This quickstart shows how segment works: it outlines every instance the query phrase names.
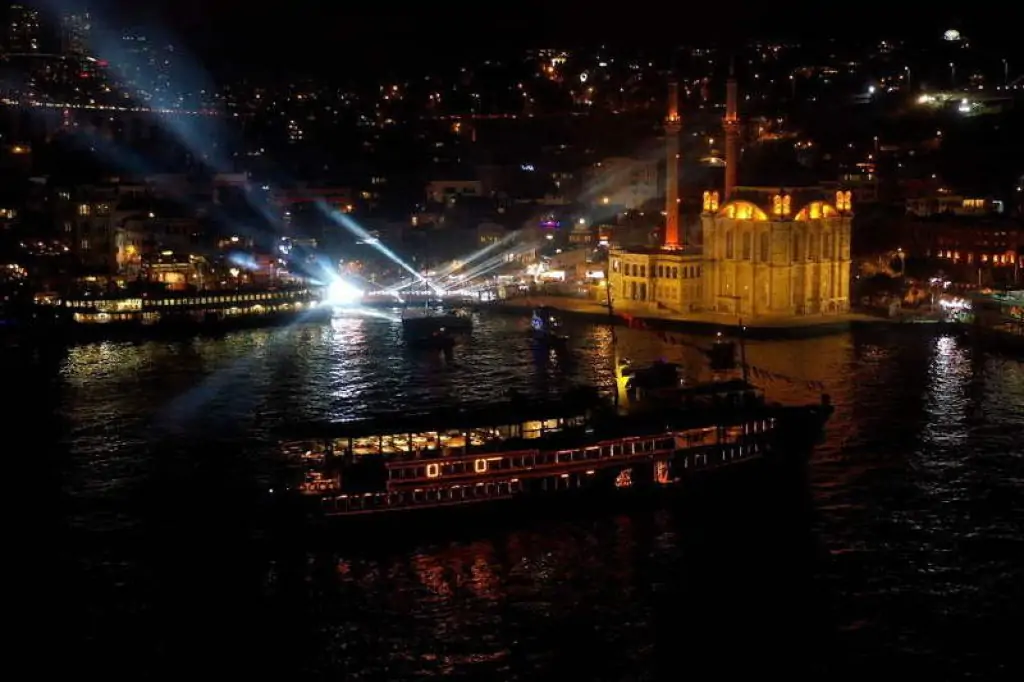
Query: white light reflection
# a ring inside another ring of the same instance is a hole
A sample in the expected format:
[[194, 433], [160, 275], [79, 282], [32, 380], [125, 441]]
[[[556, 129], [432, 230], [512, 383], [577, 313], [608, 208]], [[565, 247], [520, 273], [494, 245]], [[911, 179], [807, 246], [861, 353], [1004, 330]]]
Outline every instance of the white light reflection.
[[331, 395], [333, 400], [345, 403], [356, 401], [366, 388], [366, 367], [361, 365], [371, 354], [366, 352], [369, 341], [364, 327], [370, 322], [361, 316], [351, 316], [339, 317], [335, 316], [331, 322], [332, 337], [330, 350], [331, 360], [330, 377]]
[[968, 398], [968, 387], [973, 375], [973, 370], [968, 352], [960, 346], [954, 336], [943, 336], [935, 340], [935, 350], [929, 371], [928, 392], [926, 404], [927, 421], [924, 426], [923, 435], [926, 443], [943, 448], [954, 448], [964, 444], [970, 434], [967, 422]]

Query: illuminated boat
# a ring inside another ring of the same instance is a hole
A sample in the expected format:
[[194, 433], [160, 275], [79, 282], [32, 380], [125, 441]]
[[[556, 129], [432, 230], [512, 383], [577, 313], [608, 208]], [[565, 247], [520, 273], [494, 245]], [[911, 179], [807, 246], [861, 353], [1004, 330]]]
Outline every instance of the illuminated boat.
[[426, 338], [441, 330], [454, 333], [471, 331], [473, 326], [473, 319], [471, 313], [461, 309], [448, 310], [426, 307], [411, 307], [403, 310], [402, 319], [403, 331], [409, 336], [415, 338]]
[[66, 332], [75, 337], [100, 338], [122, 334], [213, 331], [241, 327], [272, 325], [300, 320], [329, 319], [331, 310], [320, 305], [321, 293], [316, 288], [295, 288], [251, 289], [148, 293], [144, 295], [78, 295], [38, 294], [35, 300], [36, 318], [48, 320], [55, 333]]
[[563, 345], [568, 342], [568, 337], [562, 330], [562, 322], [554, 308], [544, 306], [534, 309], [531, 318], [531, 333], [534, 338], [542, 342], [554, 345]]
[[318, 517], [360, 518], [419, 517], [418, 512], [503, 505], [516, 501], [579, 499], [580, 495], [612, 496], [669, 488], [708, 472], [762, 460], [805, 460], [833, 409], [824, 395], [821, 403], [789, 408], [769, 403], [756, 387], [738, 379], [680, 388], [674, 400], [622, 415], [593, 389], [583, 389], [552, 402], [515, 399], [475, 409], [441, 409], [416, 414], [386, 415], [355, 422], [303, 426], [288, 430], [283, 442], [284, 453], [294, 462], [301, 462], [306, 477], [292, 489]]

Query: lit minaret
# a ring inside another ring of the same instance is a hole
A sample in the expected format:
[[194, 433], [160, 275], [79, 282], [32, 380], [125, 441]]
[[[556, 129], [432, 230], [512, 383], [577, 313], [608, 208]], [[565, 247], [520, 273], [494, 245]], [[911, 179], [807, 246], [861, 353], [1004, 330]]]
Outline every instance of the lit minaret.
[[681, 249], [679, 229], [678, 174], [679, 152], [679, 134], [681, 130], [681, 121], [678, 110], [678, 86], [676, 82], [670, 82], [669, 87], [667, 114], [665, 121], [666, 141], [666, 179], [665, 204], [666, 221], [664, 245], [666, 249]]
[[731, 64], [729, 77], [727, 83], [727, 94], [726, 111], [723, 123], [726, 141], [726, 154], [725, 183], [723, 201], [729, 201], [737, 184], [737, 178], [739, 155], [739, 138], [738, 93], [734, 70]]

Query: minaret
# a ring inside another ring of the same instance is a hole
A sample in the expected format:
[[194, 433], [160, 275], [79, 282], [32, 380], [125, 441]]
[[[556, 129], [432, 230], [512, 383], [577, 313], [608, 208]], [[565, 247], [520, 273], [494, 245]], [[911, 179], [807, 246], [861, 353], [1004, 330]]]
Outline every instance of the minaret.
[[680, 240], [678, 188], [679, 180], [678, 170], [679, 158], [679, 134], [681, 130], [681, 121], [678, 110], [678, 85], [674, 81], [669, 83], [668, 105], [665, 122], [666, 140], [666, 173], [665, 204], [666, 222], [664, 244], [665, 249], [678, 249], [682, 247]]
[[734, 67], [730, 64], [730, 72], [727, 84], [727, 92], [726, 111], [723, 123], [726, 142], [726, 154], [725, 183], [723, 199], [723, 203], [730, 200], [737, 184], [739, 155], [739, 129], [738, 106], [738, 94], [737, 83], [735, 78]]

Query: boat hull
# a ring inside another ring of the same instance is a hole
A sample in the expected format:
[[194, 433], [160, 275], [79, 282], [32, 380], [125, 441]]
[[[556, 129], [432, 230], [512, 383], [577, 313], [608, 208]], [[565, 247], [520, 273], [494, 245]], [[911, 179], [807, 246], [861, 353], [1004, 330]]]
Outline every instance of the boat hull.
[[1024, 334], [1008, 330], [980, 327], [977, 331], [977, 337], [982, 348], [994, 352], [1014, 356], [1024, 355]]
[[417, 351], [442, 352], [451, 351], [454, 347], [455, 341], [452, 337], [445, 335], [435, 335], [437, 336], [417, 337], [408, 339], [406, 343], [409, 349]]
[[279, 529], [279, 537], [294, 538], [304, 530], [313, 535], [326, 534], [333, 538], [343, 538], [347, 549], [359, 546], [392, 546], [397, 542], [451, 541], [464, 537], [471, 538], [490, 533], [527, 528], [541, 524], [579, 519], [601, 518], [608, 515], [661, 509], [667, 506], [699, 502], [709, 495], [721, 500], [761, 484], [766, 476], [781, 472], [766, 459], [758, 458], [733, 466], [706, 470], [699, 475], [667, 485], [639, 485], [628, 488], [597, 486], [480, 501], [464, 505], [430, 507], [407, 512], [357, 515], [326, 515], [310, 500], [282, 497], [272, 501], [269, 527]]
[[292, 311], [238, 316], [204, 315], [180, 315], [168, 316], [152, 323], [133, 320], [103, 323], [85, 323], [69, 321], [52, 321], [25, 325], [21, 333], [28, 338], [41, 336], [51, 341], [57, 339], [71, 343], [85, 343], [97, 341], [188, 337], [202, 335], [215, 335], [243, 329], [266, 328], [305, 323], [318, 323], [330, 321], [331, 311], [326, 308], [313, 308], [305, 311]]
[[438, 315], [434, 316], [412, 317], [402, 319], [403, 330], [407, 335], [421, 337], [429, 336], [443, 330], [449, 332], [468, 332], [472, 330], [472, 320], [468, 316], [446, 315]]

